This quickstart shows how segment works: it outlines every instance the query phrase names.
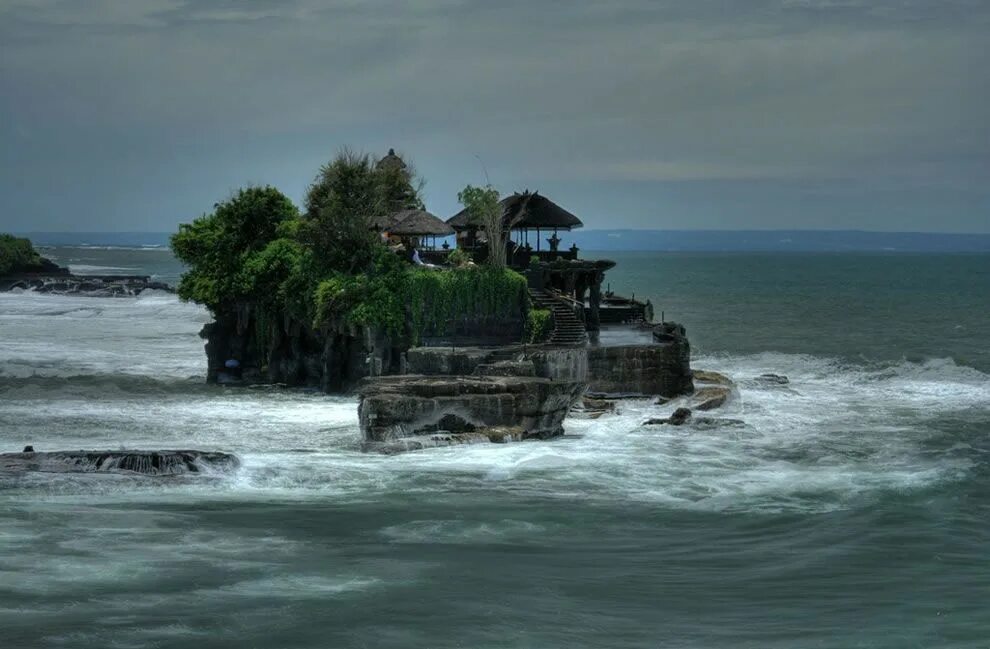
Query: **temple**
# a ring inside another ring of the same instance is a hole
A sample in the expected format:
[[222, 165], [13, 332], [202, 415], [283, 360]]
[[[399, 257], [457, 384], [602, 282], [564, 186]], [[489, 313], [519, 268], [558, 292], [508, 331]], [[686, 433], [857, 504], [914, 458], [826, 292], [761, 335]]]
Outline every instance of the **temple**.
[[[507, 265], [526, 276], [534, 304], [552, 312], [556, 326], [552, 342], [566, 344], [597, 342], [602, 325], [634, 325], [652, 322], [653, 308], [651, 303], [617, 295], [604, 289], [606, 272], [615, 266], [615, 262], [607, 259], [582, 259], [576, 243], [563, 248], [561, 234], [584, 226], [580, 218], [540, 193], [527, 191], [511, 194], [500, 201], [503, 212], [503, 227], [509, 231], [506, 254]], [[445, 221], [424, 210], [404, 210], [389, 217], [376, 219], [373, 224], [389, 242], [405, 250], [414, 251], [417, 262], [441, 268], [447, 266], [452, 247], [446, 239], [453, 235], [456, 249], [464, 251], [475, 264], [484, 263], [490, 253], [484, 228], [472, 221], [466, 208]], [[391, 150], [378, 164], [404, 169], [406, 164]]]

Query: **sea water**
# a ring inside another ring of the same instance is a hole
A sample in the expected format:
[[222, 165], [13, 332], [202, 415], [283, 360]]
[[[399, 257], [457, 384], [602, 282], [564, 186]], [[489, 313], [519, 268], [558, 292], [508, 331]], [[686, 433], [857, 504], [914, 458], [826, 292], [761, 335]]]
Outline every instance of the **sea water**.
[[[717, 416], [740, 419], [742, 426], [648, 428], [643, 421], [668, 414], [673, 407], [632, 400], [598, 420], [568, 418], [566, 437], [553, 441], [433, 449], [389, 457], [361, 453], [355, 399], [300, 390], [229, 389], [204, 385], [205, 358], [198, 332], [209, 315], [165, 292], [113, 299], [0, 293], [0, 451], [139, 448], [191, 448], [237, 452], [244, 464], [237, 471], [165, 478], [119, 475], [0, 475], [0, 647], [733, 647], [990, 647], [990, 257], [975, 255], [809, 255], [609, 253], [620, 264], [608, 275], [614, 291], [653, 301], [657, 314], [685, 324], [693, 344], [693, 367], [725, 372], [738, 383], [738, 396]], [[56, 248], [45, 252], [79, 272], [141, 274], [174, 283], [181, 270], [166, 250]], [[789, 377], [787, 386], [758, 380], [768, 371]]]

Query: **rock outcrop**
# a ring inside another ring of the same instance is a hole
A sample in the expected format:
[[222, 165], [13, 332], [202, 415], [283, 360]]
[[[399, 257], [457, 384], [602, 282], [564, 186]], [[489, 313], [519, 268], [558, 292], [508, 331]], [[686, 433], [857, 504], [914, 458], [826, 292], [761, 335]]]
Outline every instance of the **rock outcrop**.
[[152, 476], [173, 476], [207, 471], [228, 470], [239, 467], [239, 458], [229, 453], [188, 450], [169, 450], [147, 451], [132, 450], [112, 451], [73, 451], [33, 452], [28, 446], [23, 453], [0, 453], [0, 472], [95, 473], [134, 473]]
[[666, 342], [650, 345], [635, 345], [604, 347], [593, 347], [588, 350], [588, 371], [589, 393], [595, 396], [660, 396], [671, 398], [689, 393], [694, 389], [690, 365], [690, 349], [686, 338], [676, 338]]
[[[341, 393], [352, 389], [362, 378], [398, 372], [401, 353], [386, 335], [373, 329], [353, 327], [337, 331], [316, 331], [306, 324], [289, 318], [270, 321], [261, 316], [253, 305], [245, 302], [219, 314], [201, 330], [200, 335], [206, 342], [207, 382], [248, 385], [260, 383], [279, 383], [295, 387], [314, 387], [329, 393]], [[226, 365], [229, 359], [237, 360], [239, 367], [236, 373], [227, 372]]]
[[682, 407], [675, 410], [669, 418], [655, 418], [647, 420], [643, 425], [671, 425], [678, 426], [683, 425], [689, 421], [692, 417], [692, 411], [688, 408]]
[[689, 408], [683, 407], [676, 409], [669, 418], [653, 418], [646, 421], [642, 424], [647, 426], [656, 425], [664, 425], [681, 426], [689, 424], [694, 428], [701, 429], [711, 429], [726, 426], [740, 426], [745, 425], [743, 421], [736, 419], [727, 419], [708, 417], [696, 417]]
[[389, 455], [411, 451], [451, 446], [494, 443], [508, 443], [526, 439], [526, 432], [520, 427], [492, 427], [471, 432], [451, 433], [438, 433], [398, 439], [388, 442], [375, 443], [372, 448], [378, 452]]
[[692, 370], [693, 379], [697, 382], [725, 386], [733, 386], [734, 382], [727, 376], [718, 372], [707, 370], [696, 370]]
[[61, 295], [75, 295], [91, 297], [132, 297], [150, 289], [168, 292], [175, 292], [170, 286], [161, 282], [154, 281], [148, 276], [83, 276], [70, 274], [67, 269], [57, 267], [59, 272], [13, 274], [0, 278], [0, 292], [18, 290], [31, 290], [38, 293]]
[[732, 388], [727, 386], [716, 385], [714, 386], [706, 386], [698, 388], [691, 397], [691, 402], [694, 409], [704, 411], [712, 410], [721, 407], [729, 400], [732, 395]]
[[472, 375], [536, 376], [557, 381], [582, 382], [587, 381], [588, 361], [588, 350], [583, 347], [544, 345], [509, 345], [498, 347], [414, 347], [405, 352], [401, 373], [435, 376]]
[[366, 449], [393, 452], [397, 441], [423, 448], [442, 442], [461, 443], [461, 438], [448, 438], [443, 436], [482, 432], [487, 429], [519, 429], [517, 437], [521, 439], [554, 437], [563, 433], [562, 423], [572, 405], [584, 391], [585, 383], [554, 381], [540, 377], [514, 376], [440, 376], [398, 375], [367, 380], [360, 390], [359, 418]]

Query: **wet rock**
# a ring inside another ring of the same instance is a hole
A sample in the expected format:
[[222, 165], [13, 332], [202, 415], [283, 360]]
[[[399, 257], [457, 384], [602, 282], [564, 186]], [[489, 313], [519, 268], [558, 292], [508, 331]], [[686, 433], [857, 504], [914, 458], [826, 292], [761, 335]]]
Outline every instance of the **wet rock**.
[[693, 417], [691, 421], [691, 426], [696, 429], [707, 430], [725, 427], [740, 427], [746, 425], [743, 421], [738, 419], [706, 417]]
[[610, 395], [633, 394], [640, 396], [662, 396], [671, 398], [689, 393], [694, 389], [690, 367], [690, 349], [687, 339], [679, 337], [666, 342], [650, 345], [635, 345], [592, 347], [588, 349], [588, 376], [590, 392]]
[[724, 405], [730, 399], [732, 392], [732, 388], [725, 386], [708, 386], [699, 388], [695, 391], [691, 398], [692, 407], [696, 410], [706, 411], [715, 409]]
[[158, 290], [171, 293], [175, 290], [165, 283], [154, 281], [148, 276], [78, 276], [69, 274], [68, 270], [55, 266], [59, 271], [48, 271], [40, 273], [26, 273], [6, 276], [0, 279], [0, 292], [17, 289], [34, 291], [40, 293], [63, 295], [75, 295], [95, 297], [129, 297], [138, 295], [147, 290]]
[[[471, 375], [479, 365], [493, 362], [491, 350], [487, 348], [473, 347], [417, 347], [408, 350], [405, 354], [403, 372], [408, 374], [445, 376], [450, 375]], [[516, 360], [514, 357], [506, 360]]]
[[548, 438], [563, 434], [562, 422], [585, 388], [584, 383], [555, 381], [538, 377], [423, 376], [400, 375], [370, 379], [360, 388], [359, 420], [367, 449], [374, 450], [375, 444], [420, 437], [424, 447], [435, 446], [438, 440], [430, 438], [444, 431], [456, 434], [475, 433], [490, 429], [520, 428], [524, 438]]
[[585, 397], [582, 401], [582, 404], [585, 410], [592, 411], [611, 412], [615, 412], [616, 405], [614, 401], [610, 400]]
[[668, 419], [668, 423], [672, 425], [682, 425], [692, 418], [692, 411], [688, 408], [682, 407], [676, 409]]
[[229, 470], [239, 466], [239, 458], [229, 453], [188, 450], [170, 450], [148, 451], [131, 450], [111, 451], [71, 451], [37, 452], [29, 451], [30, 446], [21, 453], [0, 453], [0, 471], [13, 472], [80, 473], [135, 473], [152, 476], [171, 476], [201, 472], [205, 470]]
[[23, 453], [34, 453], [35, 451], [32, 445], [28, 445], [26, 446], [25, 446], [22, 452]]
[[781, 375], [771, 373], [767, 373], [759, 376], [755, 379], [757, 382], [770, 385], [788, 385], [789, 381], [788, 377]]
[[693, 378], [696, 382], [726, 386], [733, 386], [734, 382], [727, 376], [718, 372], [706, 370], [693, 370], [692, 373]]
[[723, 427], [737, 427], [746, 425], [743, 421], [736, 419], [699, 416], [695, 416], [689, 408], [682, 407], [677, 409], [669, 418], [655, 418], [645, 421], [643, 425], [666, 425], [681, 426], [689, 424], [693, 428], [703, 430], [708, 430]]
[[578, 410], [572, 412], [570, 416], [573, 418], [580, 419], [597, 420], [607, 413], [604, 411], [598, 411]]
[[520, 427], [492, 427], [469, 432], [454, 433], [450, 432], [441, 432], [428, 435], [421, 435], [393, 440], [388, 442], [366, 443], [364, 449], [389, 455], [412, 451], [460, 445], [492, 443], [501, 444], [519, 441], [526, 439], [526, 431]]
[[515, 361], [508, 360], [480, 364], [475, 368], [473, 374], [477, 376], [536, 376], [536, 369], [533, 361]]
[[683, 425], [692, 419], [692, 411], [688, 408], [682, 407], [675, 410], [669, 418], [655, 418], [647, 420], [643, 425], [671, 425], [678, 426]]

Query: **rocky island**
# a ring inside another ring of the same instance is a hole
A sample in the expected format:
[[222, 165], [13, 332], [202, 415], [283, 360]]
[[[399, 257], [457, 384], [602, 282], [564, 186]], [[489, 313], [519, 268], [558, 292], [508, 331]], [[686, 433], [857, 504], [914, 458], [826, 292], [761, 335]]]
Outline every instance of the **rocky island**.
[[[357, 393], [365, 449], [387, 452], [466, 443], [545, 439], [563, 434], [563, 419], [587, 391], [604, 399], [633, 396], [673, 398], [693, 392], [689, 345], [684, 327], [668, 322], [653, 324], [653, 305], [601, 290], [606, 273], [615, 262], [580, 258], [577, 246], [561, 249], [558, 234], [582, 226], [580, 219], [538, 192], [523, 191], [501, 198], [493, 187], [466, 187], [458, 196], [465, 209], [445, 221], [426, 211], [419, 192], [422, 183], [403, 159], [391, 151], [379, 160], [346, 151], [324, 166], [311, 184], [301, 211], [275, 187], [247, 187], [216, 206], [213, 212], [182, 226], [170, 241], [174, 252], [188, 267], [178, 287], [179, 297], [206, 305], [215, 319], [203, 328], [210, 382], [232, 385], [268, 383], [315, 387], [327, 393]], [[598, 342], [603, 325], [637, 328], [647, 342], [613, 347]]]

